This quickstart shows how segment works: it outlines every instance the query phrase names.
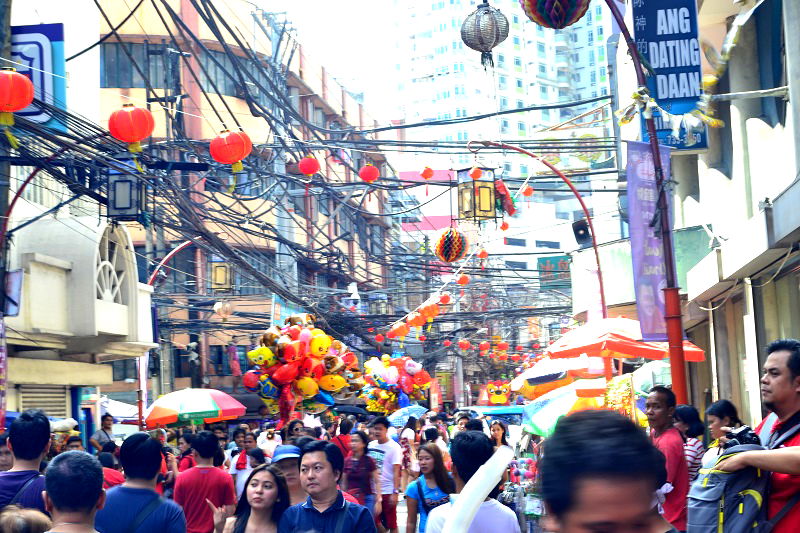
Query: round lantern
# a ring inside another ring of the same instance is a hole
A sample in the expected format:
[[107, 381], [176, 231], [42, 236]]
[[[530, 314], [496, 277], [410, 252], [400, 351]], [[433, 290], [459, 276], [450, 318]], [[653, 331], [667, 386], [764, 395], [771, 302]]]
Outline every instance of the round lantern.
[[520, 3], [526, 15], [534, 22], [544, 27], [556, 29], [562, 29], [573, 24], [582, 18], [589, 7], [591, 0], [549, 0], [546, 2], [539, 0], [520, 0]]
[[497, 349], [501, 351], [507, 351], [509, 347], [509, 345], [507, 342], [503, 341], [502, 341], [498, 343], [497, 344]]
[[381, 334], [376, 334], [375, 337], [376, 342], [381, 343], [383, 343], [385, 340], [385, 336]]
[[242, 131], [234, 132], [226, 130], [212, 140], [209, 147], [209, 151], [212, 158], [219, 163], [232, 165], [232, 172], [241, 172], [243, 169], [242, 160], [248, 156], [252, 150], [252, 143], [248, 135]]
[[463, 275], [460, 275], [456, 282], [458, 284], [463, 286], [468, 284], [470, 280], [469, 276], [465, 274], [461, 274]]
[[421, 177], [427, 181], [427, 180], [431, 179], [434, 175], [434, 171], [433, 169], [429, 167], [425, 167], [421, 173], [420, 174]]
[[440, 296], [439, 303], [443, 305], [448, 305], [451, 301], [451, 297], [449, 293], [445, 293]]
[[481, 62], [484, 67], [494, 66], [491, 50], [501, 43], [509, 36], [509, 24], [507, 18], [498, 10], [490, 6], [486, 0], [476, 8], [477, 9], [466, 18], [461, 29], [461, 39], [469, 48], [481, 52]]
[[473, 180], [477, 180], [481, 178], [483, 171], [480, 167], [474, 167], [470, 170], [469, 175]]
[[467, 350], [471, 347], [471, 343], [467, 340], [463, 339], [458, 342], [458, 347], [462, 350], [466, 351]]
[[301, 173], [307, 176], [311, 176], [317, 173], [320, 169], [320, 164], [315, 158], [311, 157], [303, 157], [298, 163], [298, 168]]
[[503, 221], [500, 226], [501, 231], [505, 231], [509, 229], [509, 224], [505, 221]]
[[481, 259], [485, 259], [488, 258], [488, 253], [485, 249], [481, 249], [477, 254], [477, 257]]
[[115, 138], [121, 141], [128, 143], [128, 148], [130, 152], [135, 153], [142, 151], [140, 142], [151, 135], [155, 125], [153, 116], [148, 109], [138, 107], [130, 103], [125, 103], [123, 108], [112, 113], [109, 119], [109, 132]]
[[227, 302], [216, 302], [213, 307], [213, 312], [220, 316], [223, 322], [227, 320], [233, 313], [233, 307], [231, 303]]
[[519, 345], [516, 346], [516, 351], [521, 352], [523, 350], [523, 346]]
[[359, 170], [359, 177], [364, 181], [371, 184], [375, 181], [380, 177], [380, 173], [379, 169], [375, 166], [371, 164], [367, 164]]
[[448, 340], [444, 340], [443, 342], [443, 346], [446, 347], [450, 347], [452, 345], [452, 341]]
[[479, 350], [483, 352], [483, 351], [487, 351], [490, 347], [490, 343], [486, 341], [484, 341], [479, 344]]
[[0, 125], [7, 126], [12, 126], [14, 123], [13, 113], [22, 110], [32, 103], [34, 96], [34, 88], [30, 79], [26, 76], [17, 72], [15, 68], [5, 67], [0, 70]]
[[527, 185], [523, 190], [522, 192], [523, 196], [527, 197], [531, 197], [533, 195], [534, 191], [533, 187], [529, 185]]
[[425, 342], [427, 339], [428, 338], [424, 335], [420, 335], [418, 339], [421, 342]]
[[468, 242], [466, 236], [461, 232], [452, 227], [447, 229], [442, 233], [437, 242], [434, 249], [435, 254], [442, 262], [453, 262], [462, 259], [466, 254], [468, 246]]

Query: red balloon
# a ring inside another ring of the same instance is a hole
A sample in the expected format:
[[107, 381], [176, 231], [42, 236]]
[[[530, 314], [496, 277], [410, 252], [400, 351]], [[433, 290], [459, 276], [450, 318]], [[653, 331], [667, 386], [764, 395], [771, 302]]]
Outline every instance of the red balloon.
[[517, 345], [516, 348], [517, 351], [521, 351], [523, 350], [523, 346], [519, 345]]
[[141, 151], [140, 141], [151, 135], [155, 125], [153, 116], [148, 109], [138, 107], [133, 104], [128, 103], [123, 105], [123, 108], [112, 113], [109, 119], [109, 131], [114, 138], [129, 144], [129, 150], [133, 152], [137, 152]]
[[34, 86], [30, 79], [26, 76], [18, 72], [13, 68], [6, 67], [0, 70], [0, 112], [5, 113], [12, 113], [23, 109], [32, 103], [34, 96]]
[[421, 368], [413, 377], [414, 384], [421, 386], [431, 382], [431, 377], [427, 371]]
[[391, 330], [387, 332], [386, 337], [390, 339], [392, 339], [396, 337], [396, 333], [393, 331]]
[[297, 377], [299, 370], [299, 363], [290, 363], [280, 366], [272, 375], [272, 380], [279, 385], [285, 385], [290, 383]]
[[381, 334], [377, 334], [375, 337], [375, 340], [379, 343], [381, 343], [385, 341], [385, 336]]
[[254, 370], [250, 370], [245, 373], [242, 377], [242, 383], [245, 388], [250, 389], [254, 389], [259, 383], [259, 378], [260, 374]]
[[409, 395], [413, 391], [414, 381], [412, 377], [406, 374], [402, 374], [398, 380], [398, 384], [402, 391]]
[[377, 180], [380, 176], [380, 172], [378, 168], [371, 164], [367, 164], [359, 170], [359, 177], [364, 181], [368, 183], [372, 183]]
[[289, 343], [284, 346], [282, 354], [283, 360], [288, 363], [302, 360], [306, 354], [306, 343], [302, 341], [297, 340]]
[[522, 193], [524, 196], [529, 197], [533, 195], [534, 191], [533, 187], [532, 187], [529, 185], [528, 185], [523, 189]]
[[212, 158], [219, 163], [232, 165], [242, 161], [252, 152], [252, 143], [248, 135], [242, 131], [234, 132], [226, 130], [212, 140], [209, 147], [209, 151]]
[[296, 397], [292, 389], [291, 385], [285, 385], [281, 391], [278, 402], [281, 421], [285, 424], [288, 420], [296, 404]]
[[303, 157], [298, 163], [298, 168], [302, 174], [309, 176], [316, 174], [320, 169], [320, 164], [315, 158], [311, 157]]

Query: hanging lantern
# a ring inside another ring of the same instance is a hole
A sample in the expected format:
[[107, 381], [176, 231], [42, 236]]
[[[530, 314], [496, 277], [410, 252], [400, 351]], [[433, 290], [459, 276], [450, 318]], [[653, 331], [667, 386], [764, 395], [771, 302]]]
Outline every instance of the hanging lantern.
[[469, 48], [481, 52], [481, 64], [485, 67], [494, 66], [491, 50], [501, 43], [509, 36], [509, 24], [507, 18], [498, 10], [490, 6], [486, 0], [478, 5], [477, 9], [466, 18], [461, 29], [461, 39]]
[[15, 68], [5, 67], [0, 70], [0, 125], [5, 126], [12, 126], [14, 123], [13, 113], [22, 110], [32, 103], [34, 96], [34, 86], [30, 79], [26, 76], [17, 72]]
[[231, 303], [227, 302], [216, 302], [213, 307], [214, 314], [215, 313], [220, 317], [224, 323], [233, 313], [233, 307]]
[[458, 201], [458, 211], [460, 219], [468, 219], [477, 222], [496, 218], [497, 214], [495, 186], [495, 173], [493, 168], [473, 168], [471, 169], [461, 169], [456, 172]]
[[434, 175], [434, 170], [431, 168], [426, 166], [420, 174], [421, 177], [427, 181], [427, 180], [431, 179]]
[[529, 186], [531, 185], [526, 185], [522, 192], [523, 196], [527, 197], [531, 197], [533, 195], [534, 191], [533, 187]]
[[125, 103], [121, 109], [114, 112], [109, 119], [109, 131], [112, 136], [118, 140], [128, 143], [128, 148], [130, 152], [137, 153], [142, 151], [140, 142], [151, 135], [155, 125], [153, 116], [148, 109], [138, 107], [131, 103]]
[[386, 335], [387, 338], [389, 339], [393, 339], [396, 337], [396, 333], [392, 330], [389, 330]]
[[446, 347], [446, 348], [451, 346], [452, 345], [452, 341], [448, 340], [444, 340], [443, 342], [443, 346]]
[[428, 338], [424, 335], [420, 335], [418, 338], [419, 341], [421, 342], [425, 342], [427, 339]]
[[479, 350], [482, 352], [488, 351], [490, 347], [490, 343], [486, 341], [484, 341], [479, 344]]
[[376, 342], [381, 343], [383, 343], [385, 340], [385, 336], [381, 334], [376, 334], [375, 337]]
[[317, 173], [320, 169], [320, 164], [315, 158], [311, 157], [303, 157], [298, 163], [298, 168], [302, 174], [308, 176], [312, 176]]
[[509, 345], [507, 342], [503, 341], [502, 341], [498, 343], [497, 344], [497, 349], [500, 351], [507, 351], [509, 347]]
[[488, 258], [488, 253], [485, 249], [481, 249], [477, 254], [477, 257], [480, 259], [484, 259]]
[[473, 180], [477, 180], [480, 179], [483, 173], [482, 169], [478, 167], [474, 167], [470, 170], [469, 175]]
[[555, 29], [562, 29], [575, 23], [583, 17], [589, 7], [591, 0], [549, 0], [546, 2], [539, 0], [520, 0], [521, 6], [526, 15], [534, 22], [544, 27]]
[[460, 275], [456, 282], [458, 284], [463, 286], [468, 284], [470, 280], [469, 276], [465, 274], [461, 274], [463, 275]]
[[516, 346], [516, 351], [521, 352], [523, 350], [523, 346], [519, 345]]
[[448, 293], [444, 293], [440, 296], [439, 303], [443, 305], [448, 305], [451, 301], [451, 295]]
[[458, 345], [459, 349], [465, 351], [471, 348], [471, 344], [469, 341], [465, 339], [461, 339], [460, 341], [459, 339]]
[[242, 131], [233, 132], [225, 130], [212, 140], [209, 147], [209, 151], [212, 158], [219, 163], [232, 165], [232, 172], [242, 172], [243, 169], [242, 160], [248, 156], [252, 150], [252, 143], [248, 135]]
[[370, 184], [376, 181], [380, 177], [380, 173], [379, 169], [375, 166], [371, 164], [365, 164], [359, 171], [359, 177], [365, 182]]
[[505, 231], [509, 229], [509, 224], [505, 221], [503, 221], [500, 226], [501, 231]]
[[452, 227], [447, 229], [442, 233], [437, 242], [434, 249], [435, 254], [442, 262], [453, 262], [461, 259], [466, 255], [468, 244], [465, 234]]

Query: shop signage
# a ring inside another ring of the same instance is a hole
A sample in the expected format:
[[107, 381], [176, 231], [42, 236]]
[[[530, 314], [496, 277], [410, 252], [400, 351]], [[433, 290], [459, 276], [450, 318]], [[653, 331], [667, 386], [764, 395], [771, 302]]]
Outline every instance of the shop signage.
[[[66, 108], [66, 79], [63, 24], [42, 24], [38, 25], [12, 26], [11, 48], [11, 59], [15, 62], [2, 66], [12, 66], [19, 72], [29, 77], [33, 83], [35, 97], [39, 100], [62, 109]], [[65, 131], [65, 125], [53, 119], [52, 115], [32, 104], [16, 114], [34, 122]]]
[[542, 257], [537, 259], [537, 270], [539, 271], [540, 285], [542, 289], [562, 289], [570, 287], [570, 257], [565, 255]]
[[[701, 50], [698, 35], [698, 22], [696, 0], [632, 0], [634, 29], [636, 46], [656, 74], [647, 78], [650, 95], [670, 116], [664, 116], [658, 111], [653, 112], [659, 144], [679, 149], [689, 149], [694, 150], [707, 148], [707, 130], [696, 117], [688, 114], [696, 108], [702, 92]], [[642, 119], [642, 140], [648, 140], [645, 121]], [[687, 134], [685, 116], [692, 126]]]
[[[633, 276], [638, 316], [641, 325], [642, 337], [644, 341], [666, 341], [665, 307], [663, 290], [666, 286], [666, 272], [661, 238], [656, 233], [652, 224], [657, 211], [658, 191], [656, 184], [652, 154], [649, 143], [627, 142], [627, 190], [629, 205], [629, 225]], [[660, 151], [665, 180], [669, 179], [671, 169], [670, 162], [670, 148], [662, 146]], [[671, 212], [664, 215], [671, 216]]]

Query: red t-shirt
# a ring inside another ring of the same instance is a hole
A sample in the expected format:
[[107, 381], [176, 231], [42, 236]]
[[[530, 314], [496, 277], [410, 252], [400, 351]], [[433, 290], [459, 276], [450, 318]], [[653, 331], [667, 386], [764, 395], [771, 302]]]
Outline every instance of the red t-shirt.
[[123, 474], [116, 470], [106, 467], [102, 467], [104, 480], [103, 485], [103, 489], [108, 489], [115, 486], [123, 484], [125, 482], [125, 478]]
[[[800, 475], [792, 475], [773, 472], [771, 476], [767, 510], [769, 519], [775, 516], [800, 488]], [[800, 505], [795, 505], [771, 531], [775, 533], [795, 533], [800, 523]], [[800, 446], [800, 432], [784, 441], [778, 448]], [[781, 421], [776, 421], [771, 432], [773, 433], [781, 428]], [[754, 432], [759, 433], [764, 423], [763, 419]]]
[[340, 434], [329, 441], [333, 443], [341, 450], [344, 457], [347, 457], [351, 452], [350, 446], [351, 436], [350, 434], [344, 435]]
[[174, 501], [183, 508], [186, 519], [186, 533], [208, 533], [214, 530], [213, 514], [206, 500], [210, 500], [216, 507], [235, 504], [234, 482], [229, 474], [217, 468], [196, 466], [181, 473], [177, 478], [174, 489]]
[[196, 466], [196, 462], [192, 454], [180, 457], [178, 465], [179, 472], [185, 471], [192, 467]]
[[667, 494], [663, 505], [664, 511], [664, 518], [675, 528], [680, 531], [685, 531], [687, 527], [687, 498], [689, 487], [688, 465], [685, 459], [684, 442], [680, 432], [674, 428], [670, 428], [658, 436], [652, 435], [653, 444], [663, 453], [666, 459], [667, 481], [673, 486], [673, 490]]

